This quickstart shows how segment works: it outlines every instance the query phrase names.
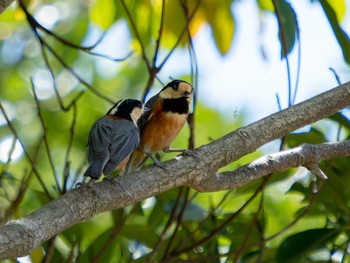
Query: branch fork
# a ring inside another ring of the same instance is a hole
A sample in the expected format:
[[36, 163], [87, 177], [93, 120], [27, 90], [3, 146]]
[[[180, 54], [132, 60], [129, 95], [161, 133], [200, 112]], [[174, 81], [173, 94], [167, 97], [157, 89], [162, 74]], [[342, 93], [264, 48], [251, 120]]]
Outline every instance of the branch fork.
[[263, 145], [273, 140], [278, 139], [306, 125], [331, 115], [346, 107], [350, 107], [349, 82], [313, 98], [267, 117], [238, 130], [230, 133], [217, 140], [198, 148], [194, 152], [199, 156], [199, 160], [195, 160], [191, 157], [185, 156], [165, 162], [172, 171], [172, 175], [157, 167], [150, 167], [129, 175], [116, 178], [114, 183], [103, 181], [92, 186], [97, 195], [81, 187], [73, 189], [60, 197], [28, 215], [8, 223], [0, 228], [0, 259], [28, 255], [33, 249], [52, 237], [62, 232], [75, 224], [88, 219], [99, 213], [125, 207], [150, 197], [180, 186], [192, 187], [200, 191], [216, 191], [229, 189], [241, 186], [277, 171], [284, 171], [292, 167], [305, 166], [319, 176], [325, 178], [318, 167], [320, 161], [350, 156], [350, 140], [316, 145], [303, 145], [294, 149], [262, 157], [233, 171], [217, 173], [218, 169], [227, 165], [250, 153], [255, 151]]

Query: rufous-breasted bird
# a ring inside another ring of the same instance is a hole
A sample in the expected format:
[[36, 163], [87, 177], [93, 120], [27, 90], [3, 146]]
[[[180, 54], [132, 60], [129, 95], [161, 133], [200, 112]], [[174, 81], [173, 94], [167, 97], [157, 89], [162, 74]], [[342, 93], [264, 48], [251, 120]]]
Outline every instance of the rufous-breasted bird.
[[106, 176], [116, 169], [124, 169], [124, 168], [128, 161], [131, 153], [136, 149], [140, 141], [139, 130], [137, 126], [137, 122], [142, 114], [144, 109], [142, 102], [138, 100], [130, 99], [125, 99], [119, 101], [109, 110], [105, 116], [101, 118], [92, 126], [88, 140], [88, 160], [90, 165], [84, 174], [84, 176], [88, 176], [95, 180], [100, 178], [102, 171]]
[[176, 149], [171, 149], [170, 145], [177, 136], [186, 122], [190, 110], [190, 106], [193, 90], [192, 86], [187, 82], [180, 80], [174, 80], [169, 83], [157, 94], [148, 100], [145, 106], [148, 110], [141, 117], [138, 122], [138, 124], [140, 131], [140, 143], [138, 147], [131, 156], [125, 170], [125, 174], [133, 172], [139, 169], [142, 164], [146, 161], [148, 157], [152, 158], [155, 165], [166, 168], [166, 167], [151, 155], [160, 151], [169, 152], [181, 152], [188, 155], [191, 151]]

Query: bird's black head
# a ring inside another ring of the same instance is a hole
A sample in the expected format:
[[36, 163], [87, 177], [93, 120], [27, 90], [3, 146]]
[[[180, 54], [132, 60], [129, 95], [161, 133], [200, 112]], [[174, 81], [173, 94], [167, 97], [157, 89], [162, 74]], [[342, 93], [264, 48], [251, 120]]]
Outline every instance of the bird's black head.
[[143, 105], [141, 101], [132, 99], [125, 99], [118, 101], [107, 113], [107, 115], [111, 115], [122, 118], [132, 121], [136, 124], [143, 112]]

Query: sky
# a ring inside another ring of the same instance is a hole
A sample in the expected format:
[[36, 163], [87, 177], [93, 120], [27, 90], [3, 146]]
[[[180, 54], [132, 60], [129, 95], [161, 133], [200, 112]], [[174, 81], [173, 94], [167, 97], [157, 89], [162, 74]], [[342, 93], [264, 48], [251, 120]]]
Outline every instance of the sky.
[[[240, 112], [247, 113], [247, 123], [260, 119], [278, 110], [276, 99], [276, 93], [280, 97], [281, 105], [284, 109], [288, 104], [288, 84], [285, 60], [280, 60], [280, 45], [277, 38], [278, 30], [275, 15], [269, 14], [264, 16], [265, 30], [262, 36], [259, 36], [259, 30], [258, 11], [254, 0], [236, 1], [233, 10], [236, 21], [236, 31], [233, 46], [228, 54], [224, 57], [220, 57], [212, 41], [204, 41], [211, 38], [211, 33], [208, 27], [202, 29], [195, 39], [195, 45], [198, 61], [200, 74], [199, 83], [199, 98], [210, 106], [217, 108], [232, 115], [236, 109]], [[350, 68], [345, 63], [339, 46], [320, 5], [309, 1], [290, 1], [298, 16], [301, 44], [301, 70], [298, 91], [295, 102], [300, 102], [332, 88], [338, 85], [329, 67], [333, 67], [337, 72], [343, 82], [350, 81]], [[297, 50], [296, 45], [290, 57], [292, 83], [292, 87], [295, 87], [297, 68]], [[348, 12], [342, 24], [345, 31], [350, 34], [350, 12]], [[263, 60], [260, 50], [260, 43], [263, 43], [267, 56], [267, 60]], [[350, 7], [349, 0], [347, 6]]]

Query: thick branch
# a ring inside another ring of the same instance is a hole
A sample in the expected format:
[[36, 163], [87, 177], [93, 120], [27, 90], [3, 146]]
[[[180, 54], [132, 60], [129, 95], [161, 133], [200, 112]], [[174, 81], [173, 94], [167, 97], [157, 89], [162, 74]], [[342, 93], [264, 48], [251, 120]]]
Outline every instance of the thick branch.
[[316, 173], [316, 176], [321, 171], [318, 167], [319, 162], [321, 161], [343, 157], [350, 156], [350, 140], [340, 142], [319, 144], [319, 145], [304, 144], [296, 148], [281, 152], [264, 156], [256, 160], [233, 171], [217, 173], [213, 176], [208, 177], [198, 185], [194, 186], [195, 189], [202, 192], [210, 192], [235, 188], [245, 185], [271, 173], [288, 171], [289, 168], [304, 166], [312, 172]]
[[[27, 255], [36, 247], [53, 236], [81, 221], [86, 220], [101, 212], [121, 208], [147, 198], [161, 193], [178, 186], [191, 186], [197, 188], [204, 185], [205, 181], [219, 169], [249, 153], [253, 152], [266, 143], [279, 138], [299, 128], [333, 114], [339, 110], [350, 105], [350, 82], [347, 83], [304, 102], [272, 115], [254, 123], [230, 133], [219, 139], [195, 150], [198, 156], [195, 161], [192, 157], [179, 157], [167, 162], [170, 168], [171, 174], [157, 167], [151, 167], [129, 175], [118, 177], [112, 181], [105, 181], [96, 184], [90, 188], [84, 187], [73, 189], [40, 209], [22, 218], [9, 222], [0, 229], [0, 259]], [[319, 160], [330, 158], [330, 157], [320, 155]], [[333, 146], [329, 145], [332, 149], [327, 153], [332, 156]], [[217, 186], [217, 190], [226, 189], [224, 184], [221, 189]]]

